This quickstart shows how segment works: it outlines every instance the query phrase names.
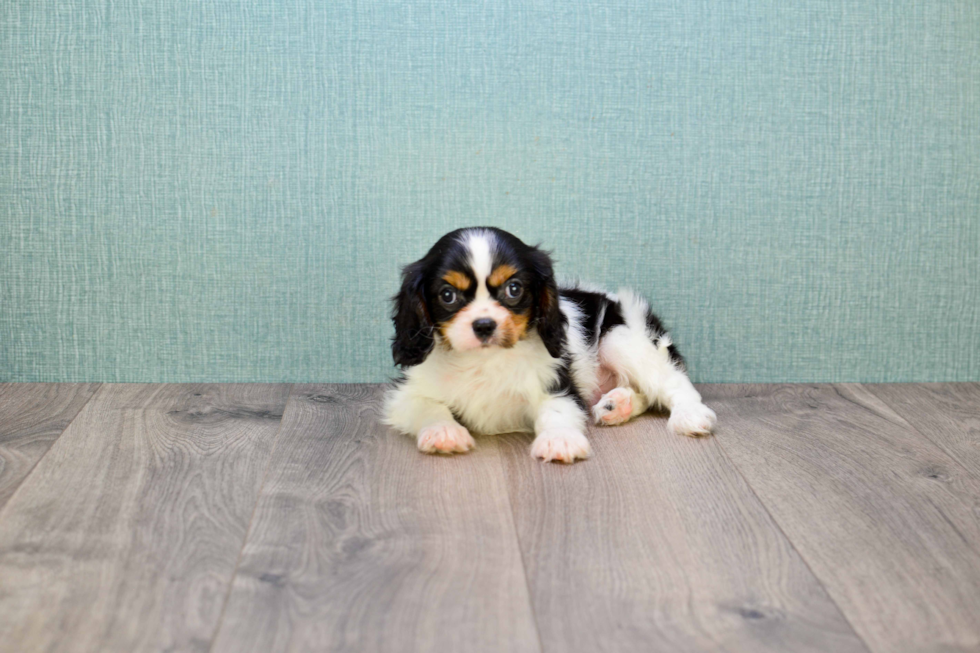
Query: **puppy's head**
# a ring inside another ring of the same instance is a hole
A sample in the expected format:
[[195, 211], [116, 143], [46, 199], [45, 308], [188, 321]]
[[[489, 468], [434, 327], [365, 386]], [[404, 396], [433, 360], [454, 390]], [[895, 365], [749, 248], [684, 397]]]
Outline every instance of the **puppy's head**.
[[404, 268], [402, 288], [394, 298], [393, 321], [396, 328], [392, 348], [395, 363], [404, 366], [416, 365], [424, 361], [436, 342], [451, 350], [460, 352], [480, 349], [513, 347], [517, 342], [537, 332], [552, 357], [560, 357], [564, 343], [565, 318], [559, 310], [558, 291], [550, 259], [545, 251], [527, 245], [511, 234], [495, 228], [468, 228], [452, 232], [442, 237], [422, 259]]

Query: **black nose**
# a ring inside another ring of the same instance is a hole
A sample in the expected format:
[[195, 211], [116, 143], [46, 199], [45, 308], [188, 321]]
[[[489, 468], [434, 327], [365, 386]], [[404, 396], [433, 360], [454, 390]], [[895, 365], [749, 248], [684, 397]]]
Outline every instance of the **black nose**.
[[485, 341], [492, 336], [497, 326], [495, 321], [490, 318], [480, 318], [473, 322], [472, 327], [475, 334], [479, 339]]

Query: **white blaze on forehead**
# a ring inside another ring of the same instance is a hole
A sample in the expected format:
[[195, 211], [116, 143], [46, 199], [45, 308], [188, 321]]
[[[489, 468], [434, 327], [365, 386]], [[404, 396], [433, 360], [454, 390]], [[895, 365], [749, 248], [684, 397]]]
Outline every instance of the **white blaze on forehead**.
[[493, 235], [486, 231], [477, 231], [467, 234], [465, 244], [470, 253], [469, 263], [477, 282], [477, 287], [475, 299], [479, 300], [489, 298], [489, 291], [487, 287], [487, 278], [491, 275], [493, 256]]

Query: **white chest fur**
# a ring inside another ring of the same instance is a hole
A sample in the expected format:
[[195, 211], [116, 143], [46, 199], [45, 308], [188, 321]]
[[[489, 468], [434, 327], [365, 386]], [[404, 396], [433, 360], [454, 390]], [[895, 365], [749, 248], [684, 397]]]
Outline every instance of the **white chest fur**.
[[535, 335], [508, 349], [496, 348], [463, 352], [449, 351], [438, 345], [423, 363], [407, 371], [406, 380], [412, 387], [413, 392], [445, 403], [474, 432], [484, 434], [532, 430], [534, 418], [541, 403], [547, 396], [546, 390], [556, 380], [559, 361], [550, 356], [540, 339]]

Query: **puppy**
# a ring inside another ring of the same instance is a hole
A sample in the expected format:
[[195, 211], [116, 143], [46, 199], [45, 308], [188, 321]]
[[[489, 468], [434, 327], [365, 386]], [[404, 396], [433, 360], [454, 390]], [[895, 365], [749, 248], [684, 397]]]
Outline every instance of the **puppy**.
[[403, 375], [386, 397], [384, 411], [386, 424], [417, 439], [418, 450], [427, 453], [464, 453], [476, 446], [470, 431], [485, 434], [534, 430], [531, 454], [544, 461], [573, 462], [590, 456], [590, 445], [585, 434], [589, 415], [599, 425], [619, 425], [655, 405], [670, 410], [669, 427], [678, 434], [691, 436], [708, 435], [715, 425], [716, 414], [705, 405], [685, 373], [684, 361], [646, 301], [625, 289], [615, 295], [583, 287], [558, 287], [548, 254], [497, 228], [465, 228], [444, 235], [421, 260], [404, 267], [401, 290], [394, 296], [392, 354]]

